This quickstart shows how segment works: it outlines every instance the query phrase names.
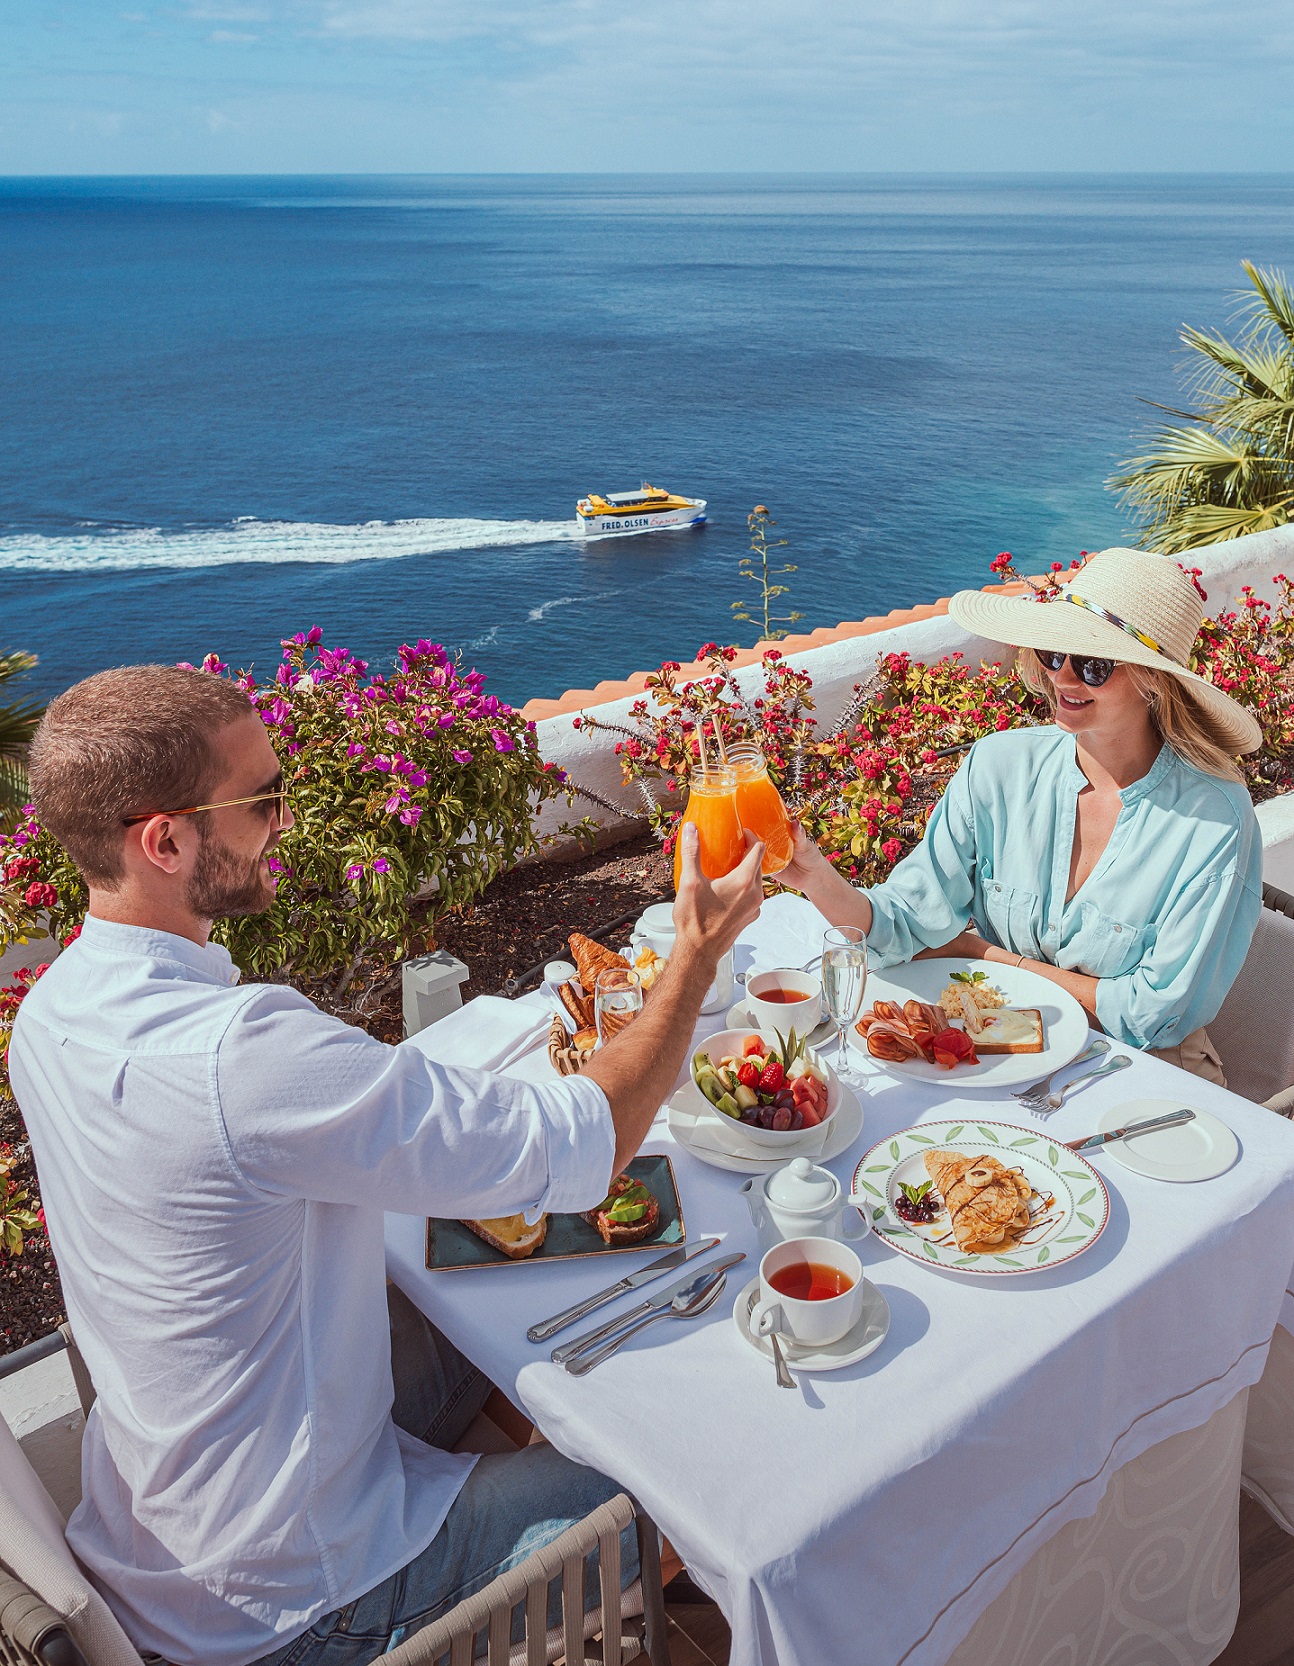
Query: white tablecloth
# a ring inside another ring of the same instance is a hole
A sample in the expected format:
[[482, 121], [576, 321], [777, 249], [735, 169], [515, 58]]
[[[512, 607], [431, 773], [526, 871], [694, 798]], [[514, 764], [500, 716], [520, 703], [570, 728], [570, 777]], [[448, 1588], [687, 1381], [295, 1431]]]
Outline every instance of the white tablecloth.
[[[1079, 1092], [1048, 1124], [1062, 1138], [1092, 1131], [1102, 1110], [1133, 1099], [1176, 1096], [1222, 1117], [1239, 1135], [1242, 1157], [1228, 1174], [1201, 1185], [1160, 1185], [1096, 1155], [1111, 1196], [1111, 1223], [1091, 1251], [1062, 1269], [1013, 1280], [955, 1278], [914, 1263], [868, 1237], [859, 1253], [892, 1310], [891, 1334], [875, 1356], [843, 1372], [803, 1377], [795, 1394], [777, 1389], [772, 1370], [735, 1333], [727, 1300], [700, 1321], [657, 1324], [584, 1379], [570, 1378], [524, 1337], [526, 1327], [611, 1281], [607, 1262], [540, 1263], [434, 1275], [424, 1269], [425, 1222], [388, 1217], [388, 1268], [396, 1283], [571, 1456], [605, 1470], [636, 1495], [721, 1604], [733, 1628], [733, 1662], [809, 1666], [854, 1659], [882, 1666], [942, 1666], [985, 1608], [1038, 1549], [1067, 1523], [1093, 1514], [1115, 1470], [1162, 1440], [1202, 1424], [1261, 1374], [1294, 1261], [1294, 1130], [1285, 1120], [1156, 1060], [1139, 1056], [1130, 1070]], [[757, 1266], [758, 1244], [734, 1175], [704, 1165], [672, 1142], [661, 1117], [643, 1149], [672, 1155], [690, 1237], [717, 1234], [750, 1257], [728, 1277], [731, 1294]], [[1015, 1101], [936, 1089], [871, 1072], [863, 1135], [832, 1167], [846, 1183], [863, 1151], [878, 1139], [926, 1117], [979, 1114], [1031, 1125]], [[795, 898], [776, 898], [750, 932], [747, 951], [775, 938], [778, 958], [806, 961], [819, 945], [820, 916]], [[541, 1049], [507, 1067], [518, 1076], [542, 1077], [550, 1067]], [[723, 1026], [720, 1014], [698, 1026], [698, 1037]], [[435, 1053], [435, 1026], [415, 1041]]]

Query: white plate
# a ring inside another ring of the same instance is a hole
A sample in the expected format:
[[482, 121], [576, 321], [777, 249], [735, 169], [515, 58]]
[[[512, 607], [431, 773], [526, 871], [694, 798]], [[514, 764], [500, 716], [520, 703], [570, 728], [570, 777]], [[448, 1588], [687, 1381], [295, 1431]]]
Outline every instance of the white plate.
[[[822, 1348], [812, 1348], [792, 1342], [779, 1334], [784, 1359], [791, 1370], [804, 1372], [823, 1372], [841, 1369], [864, 1359], [879, 1347], [888, 1333], [891, 1315], [885, 1297], [869, 1282], [864, 1279], [864, 1305], [859, 1320], [843, 1338]], [[774, 1359], [771, 1340], [751, 1333], [748, 1320], [758, 1295], [760, 1280], [757, 1276], [744, 1286], [737, 1296], [733, 1311], [734, 1322], [739, 1333], [748, 1344], [773, 1364]]]
[[[924, 1059], [896, 1063], [873, 1059], [856, 1029], [850, 1028], [850, 1043], [877, 1067], [904, 1078], [933, 1083], [955, 1092], [1007, 1089], [1038, 1080], [1074, 1060], [1089, 1040], [1089, 1021], [1079, 1002], [1057, 984], [1024, 968], [950, 958], [918, 961], [867, 976], [863, 1011], [879, 998], [901, 1003], [913, 998], [936, 1005], [953, 972], [981, 970], [1006, 996], [1010, 1007], [1039, 1010], [1042, 1014], [1044, 1046], [1040, 1053], [985, 1056], [976, 1066], [958, 1065], [949, 1071]], [[952, 1027], [965, 1028], [959, 1019]]]
[[[959, 1274], [1002, 1276], [1050, 1270], [1091, 1248], [1109, 1220], [1109, 1201], [1104, 1182], [1088, 1161], [1040, 1131], [994, 1121], [965, 1118], [926, 1121], [878, 1143], [863, 1156], [855, 1171], [851, 1188], [854, 1201], [866, 1206], [874, 1232], [892, 1248], [918, 1262]], [[909, 1225], [893, 1211], [901, 1183], [916, 1186], [929, 1180], [923, 1157], [934, 1148], [957, 1150], [969, 1156], [991, 1154], [1010, 1167], [1018, 1167], [1038, 1194], [1055, 1199], [1046, 1225], [1009, 1253], [964, 1253], [949, 1236], [948, 1216], [943, 1212], [932, 1225]]]
[[[827, 1124], [827, 1136], [820, 1149], [810, 1145], [754, 1155], [741, 1155], [697, 1143], [694, 1132], [699, 1122], [713, 1123], [717, 1114], [696, 1111], [692, 1083], [687, 1083], [667, 1104], [667, 1127], [676, 1141], [698, 1159], [720, 1169], [743, 1174], [768, 1174], [798, 1155], [812, 1155], [817, 1162], [829, 1161], [845, 1152], [856, 1140], [862, 1131], [864, 1118], [863, 1106], [854, 1092], [841, 1082], [839, 1106]], [[805, 1134], [811, 1138], [815, 1131], [806, 1129]]]
[[[1233, 1131], [1215, 1116], [1191, 1106], [1196, 1115], [1191, 1122], [1108, 1143], [1084, 1153], [1085, 1158], [1107, 1153], [1130, 1170], [1153, 1179], [1172, 1182], [1192, 1182], [1213, 1178], [1227, 1171], [1239, 1156], [1239, 1143]], [[1098, 1119], [1096, 1131], [1101, 1132], [1185, 1108], [1180, 1100], [1155, 1100], [1130, 1101], [1107, 1111]]]

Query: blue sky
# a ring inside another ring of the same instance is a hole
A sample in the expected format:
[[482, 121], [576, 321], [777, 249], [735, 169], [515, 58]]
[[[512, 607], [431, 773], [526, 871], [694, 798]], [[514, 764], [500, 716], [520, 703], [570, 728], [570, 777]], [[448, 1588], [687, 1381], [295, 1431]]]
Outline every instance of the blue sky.
[[195, 0], [117, 5], [111, 0], [3, 0], [0, 4], [0, 173], [958, 170], [1287, 171], [1294, 167], [1294, 7], [1274, 0], [962, 0]]

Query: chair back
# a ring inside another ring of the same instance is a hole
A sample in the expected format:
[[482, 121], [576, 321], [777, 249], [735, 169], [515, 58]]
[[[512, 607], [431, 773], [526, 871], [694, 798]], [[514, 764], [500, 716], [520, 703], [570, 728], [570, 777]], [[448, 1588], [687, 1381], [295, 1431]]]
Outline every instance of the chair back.
[[[99, 1592], [92, 1585], [66, 1543], [61, 1515], [5, 1422], [0, 1417], [0, 1564], [15, 1578], [0, 1582], [0, 1652], [0, 1659], [26, 1662], [33, 1657], [53, 1666], [61, 1660], [72, 1666], [78, 1659], [92, 1666], [143, 1666], [139, 1656]], [[32, 1625], [48, 1627], [48, 1610], [63, 1623], [78, 1654], [59, 1653], [57, 1637], [41, 1643], [39, 1655], [33, 1651]]]
[[1294, 1082], [1294, 900], [1272, 886], [1263, 886], [1264, 907], [1246, 960], [1216, 1019], [1207, 1028], [1221, 1059], [1230, 1090], [1262, 1104]]
[[[645, 1657], [650, 1666], [669, 1666], [658, 1540], [653, 1523], [622, 1492], [540, 1549], [383, 1656], [383, 1666], [429, 1666], [445, 1660], [451, 1666], [472, 1666], [478, 1637], [484, 1633], [488, 1666], [543, 1666], [560, 1658], [569, 1666], [587, 1666], [593, 1662], [614, 1666]], [[621, 1533], [633, 1520], [637, 1529], [641, 1577], [629, 1590], [621, 1591]], [[599, 1555], [600, 1606], [585, 1612], [585, 1562], [595, 1552]], [[561, 1580], [562, 1624], [549, 1629], [547, 1618], [550, 1581]], [[512, 1642], [514, 1613], [524, 1613], [524, 1638]], [[589, 1641], [600, 1631], [601, 1642]]]

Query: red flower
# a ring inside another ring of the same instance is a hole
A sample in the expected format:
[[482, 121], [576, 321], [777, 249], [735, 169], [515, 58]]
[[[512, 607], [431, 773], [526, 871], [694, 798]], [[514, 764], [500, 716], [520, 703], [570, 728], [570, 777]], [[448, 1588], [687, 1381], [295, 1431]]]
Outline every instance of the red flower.
[[892, 863], [897, 861], [902, 849], [900, 841], [896, 838], [890, 838], [881, 845], [881, 854]]
[[58, 900], [55, 888], [46, 882], [37, 882], [28, 886], [24, 894], [24, 901], [27, 907], [35, 909], [49, 908], [54, 906]]

